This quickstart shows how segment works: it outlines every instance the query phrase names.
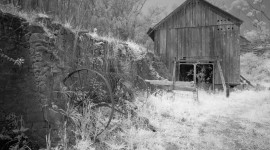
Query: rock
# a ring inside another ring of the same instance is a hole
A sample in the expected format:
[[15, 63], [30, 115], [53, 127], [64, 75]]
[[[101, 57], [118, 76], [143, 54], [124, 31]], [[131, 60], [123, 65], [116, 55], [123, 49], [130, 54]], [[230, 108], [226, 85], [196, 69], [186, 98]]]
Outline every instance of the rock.
[[31, 33], [43, 33], [41, 34], [45, 33], [44, 29], [42, 29], [44, 28], [39, 25], [31, 25], [28, 27], [28, 31]]

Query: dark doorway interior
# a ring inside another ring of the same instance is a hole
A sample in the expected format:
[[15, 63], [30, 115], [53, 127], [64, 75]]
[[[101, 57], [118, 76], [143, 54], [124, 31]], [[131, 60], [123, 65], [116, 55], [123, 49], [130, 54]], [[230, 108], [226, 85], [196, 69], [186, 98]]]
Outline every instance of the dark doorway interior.
[[[214, 68], [213, 64], [209, 63], [207, 64], [196, 64], [196, 77], [196, 82], [199, 88], [208, 89], [213, 88], [214, 78], [213, 76]], [[177, 77], [178, 81], [184, 81], [189, 82], [194, 81], [194, 66], [195, 64], [187, 63], [182, 63], [177, 66], [179, 66], [177, 70], [178, 70], [179, 75]]]
[[212, 87], [213, 85], [213, 64], [197, 64], [196, 67], [196, 81], [199, 88], [207, 89], [214, 88]]
[[194, 79], [194, 65], [192, 64], [181, 64], [178, 66], [180, 66], [178, 70], [179, 70], [179, 81], [193, 81]]

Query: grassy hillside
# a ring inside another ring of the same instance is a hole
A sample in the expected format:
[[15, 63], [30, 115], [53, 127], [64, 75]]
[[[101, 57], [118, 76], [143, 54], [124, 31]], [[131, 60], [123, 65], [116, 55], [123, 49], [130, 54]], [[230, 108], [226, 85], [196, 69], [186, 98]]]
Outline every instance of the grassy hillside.
[[[154, 125], [158, 127], [158, 132], [149, 134], [149, 133], [140, 131], [141, 136], [134, 139], [144, 138], [143, 143], [141, 149], [145, 148], [148, 149], [194, 149], [199, 150], [203, 149], [207, 150], [228, 149], [269, 149], [269, 127], [270, 119], [268, 118], [270, 105], [270, 95], [269, 91], [240, 91], [232, 93], [231, 98], [227, 99], [225, 97], [222, 93], [211, 94], [200, 91], [199, 94], [199, 103], [194, 102], [193, 100], [189, 98], [187, 93], [179, 93], [173, 96], [172, 94], [167, 93], [160, 96], [151, 96], [148, 101], [146, 106], [142, 112], [147, 116]], [[146, 136], [152, 137], [146, 141]]]
[[[254, 90], [235, 91], [231, 93], [230, 98], [226, 98], [223, 92], [210, 93], [203, 91], [199, 91], [199, 102], [194, 102], [192, 93], [186, 92], [182, 92], [172, 93], [158, 90], [147, 98], [146, 91], [134, 94], [134, 99], [131, 100], [126, 98], [128, 93], [123, 92], [124, 88], [116, 84], [114, 99], [121, 101], [116, 106], [118, 109], [112, 119], [111, 123], [108, 127], [100, 136], [96, 136], [104, 126], [103, 122], [108, 114], [106, 109], [95, 109], [96, 105], [90, 97], [88, 103], [84, 103], [81, 107], [74, 108], [68, 101], [66, 109], [61, 109], [60, 115], [64, 114], [69, 120], [62, 122], [59, 131], [60, 140], [54, 148], [50, 148], [50, 143], [55, 141], [50, 141], [50, 134], [46, 134], [47, 140], [47, 149], [62, 149], [64, 145], [68, 149], [85, 150], [131, 150], [135, 149], [142, 150], [175, 150], [182, 149], [209, 150], [256, 149], [270, 149], [270, 121], [269, 117], [270, 113], [270, 92], [265, 90], [258, 91]], [[129, 69], [133, 70], [135, 67], [129, 64], [135, 61], [138, 69], [136, 73], [144, 78], [157, 79], [163, 79], [166, 75], [164, 65], [160, 62], [158, 58], [147, 52], [145, 48], [133, 42], [129, 41], [124, 42], [111, 37], [102, 37], [90, 32], [86, 33], [87, 37], [80, 37], [79, 39], [94, 38], [93, 42], [96, 47], [95, 51], [101, 51], [100, 47], [100, 42], [109, 43], [113, 54], [109, 56], [114, 58], [119, 64], [114, 66], [120, 67], [122, 75]], [[270, 64], [269, 60], [270, 53], [266, 53], [260, 56], [248, 53], [241, 56], [241, 74], [254, 83], [268, 86], [270, 82], [270, 76], [269, 72]], [[10, 10], [5, 10], [11, 13], [24, 17], [31, 23], [35, 18], [31, 15]], [[85, 93], [76, 91], [64, 91], [68, 89], [64, 87], [60, 89], [67, 93], [76, 92], [75, 99], [78, 100], [83, 97]], [[66, 23], [64, 26], [74, 33], [78, 32]], [[85, 54], [89, 54], [92, 49], [84, 49]], [[45, 34], [50, 34], [50, 30], [46, 30]], [[101, 85], [96, 87], [101, 89], [103, 84], [97, 83]], [[93, 57], [86, 57], [91, 60]], [[66, 94], [66, 101], [69, 97]], [[56, 108], [59, 106], [51, 105]], [[1, 132], [0, 139], [3, 137]], [[74, 41], [70, 41], [66, 43], [71, 43]], [[82, 55], [84, 59], [86, 55]]]
[[257, 84], [259, 84], [263, 86], [270, 87], [270, 51], [266, 51], [266, 52], [260, 55], [259, 56], [253, 53], [248, 53], [241, 55], [241, 74], [249, 80], [256, 85]]

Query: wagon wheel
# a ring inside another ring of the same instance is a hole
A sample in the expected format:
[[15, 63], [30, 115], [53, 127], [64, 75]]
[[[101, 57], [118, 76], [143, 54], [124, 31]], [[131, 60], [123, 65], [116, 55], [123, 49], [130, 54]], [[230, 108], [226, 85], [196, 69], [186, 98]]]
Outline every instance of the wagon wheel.
[[96, 137], [103, 133], [109, 126], [112, 120], [114, 114], [115, 108], [115, 102], [113, 98], [112, 91], [109, 83], [105, 77], [100, 73], [96, 71], [88, 69], [81, 69], [73, 72], [68, 75], [63, 81], [64, 85], [69, 89], [67, 90], [71, 93], [69, 97], [70, 99], [70, 103], [74, 105], [76, 107], [83, 108], [87, 103], [91, 103], [93, 106], [90, 108], [94, 110], [94, 112], [99, 112], [98, 118], [95, 119], [99, 121], [97, 121], [95, 126], [96, 128], [97, 133], [96, 133], [94, 138], [96, 139]]
[[[115, 111], [126, 116], [129, 115], [127, 111], [138, 106], [135, 105], [130, 105], [133, 101], [135, 98], [139, 98], [139, 100], [143, 103], [142, 107], [145, 104], [149, 96], [149, 90], [147, 85], [144, 80], [144, 79], [137, 75], [127, 74], [115, 73], [109, 72], [111, 73], [106, 73], [106, 77], [111, 84], [112, 88], [112, 91], [115, 97]], [[127, 109], [127, 105], [132, 106], [133, 107], [128, 107], [131, 109]], [[132, 102], [131, 103], [127, 103], [130, 102]]]

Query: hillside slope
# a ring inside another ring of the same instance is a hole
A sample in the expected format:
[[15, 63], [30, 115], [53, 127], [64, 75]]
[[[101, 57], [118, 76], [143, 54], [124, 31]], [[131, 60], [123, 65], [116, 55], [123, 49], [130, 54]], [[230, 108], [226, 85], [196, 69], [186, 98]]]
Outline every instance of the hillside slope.
[[254, 85], [259, 84], [261, 85], [269, 88], [270, 86], [270, 52], [269, 50], [264, 53], [259, 55], [257, 55], [251, 52], [251, 53], [242, 54], [241, 57], [241, 74], [253, 83]]

